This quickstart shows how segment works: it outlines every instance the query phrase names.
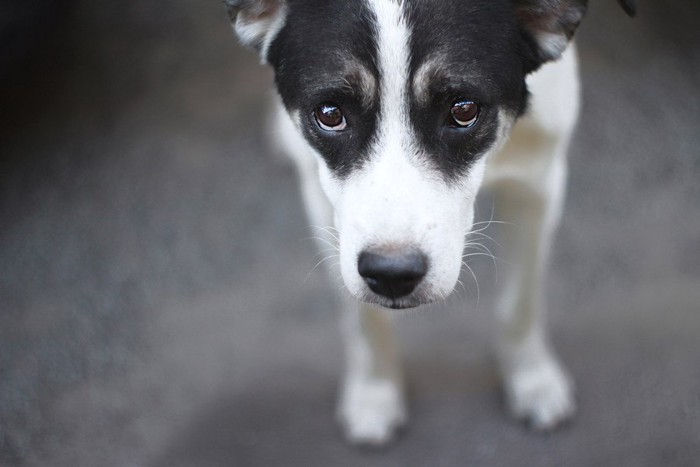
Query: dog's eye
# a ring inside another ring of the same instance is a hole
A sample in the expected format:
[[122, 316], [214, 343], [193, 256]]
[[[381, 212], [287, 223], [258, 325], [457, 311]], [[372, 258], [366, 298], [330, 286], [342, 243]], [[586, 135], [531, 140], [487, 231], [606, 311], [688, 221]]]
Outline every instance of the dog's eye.
[[474, 102], [466, 100], [459, 100], [453, 104], [450, 111], [451, 117], [450, 122], [452, 125], [464, 128], [469, 127], [475, 124], [479, 116], [479, 106]]
[[341, 131], [347, 127], [347, 122], [340, 108], [332, 104], [324, 104], [315, 109], [315, 117], [318, 124], [323, 130], [330, 131]]

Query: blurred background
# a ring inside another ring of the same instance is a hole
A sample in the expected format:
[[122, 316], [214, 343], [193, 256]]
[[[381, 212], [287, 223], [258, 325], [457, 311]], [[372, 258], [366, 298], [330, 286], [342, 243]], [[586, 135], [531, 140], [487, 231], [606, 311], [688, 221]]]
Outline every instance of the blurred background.
[[[293, 167], [268, 144], [274, 130], [266, 120], [272, 77], [253, 54], [237, 45], [220, 2], [166, 1], [23, 0], [0, 5], [0, 465], [5, 466], [563, 466], [700, 466], [700, 27], [700, 2], [641, 0], [639, 18], [628, 20], [613, 0], [594, 0], [578, 36], [585, 102], [571, 152], [568, 202], [555, 247], [548, 295], [554, 344], [577, 382], [579, 413], [573, 422], [550, 435], [532, 434], [506, 416], [489, 347], [490, 309], [499, 263], [474, 261], [480, 293], [470, 275], [448, 302], [396, 320], [406, 368], [412, 424], [392, 447], [376, 452], [346, 446], [332, 417], [342, 361], [334, 289], [319, 261], [297, 193]], [[481, 220], [490, 219], [492, 202], [487, 193], [478, 203]]]

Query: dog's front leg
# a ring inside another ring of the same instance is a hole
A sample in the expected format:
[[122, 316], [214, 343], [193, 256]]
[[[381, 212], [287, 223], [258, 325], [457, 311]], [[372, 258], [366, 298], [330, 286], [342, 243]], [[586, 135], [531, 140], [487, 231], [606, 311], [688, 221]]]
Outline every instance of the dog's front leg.
[[520, 155], [533, 164], [521, 176], [504, 180], [494, 186], [498, 216], [508, 223], [503, 228], [506, 249], [507, 271], [503, 289], [497, 308], [497, 353], [508, 405], [514, 416], [527, 421], [536, 429], [550, 429], [573, 413], [574, 405], [571, 380], [551, 349], [547, 336], [545, 322], [545, 302], [543, 292], [548, 255], [554, 230], [558, 222], [562, 200], [565, 174], [565, 146], [544, 136], [539, 147], [546, 155]]
[[352, 303], [349, 298], [342, 320], [342, 331], [345, 342], [347, 366], [339, 401], [338, 416], [349, 440], [356, 443], [380, 445], [390, 441], [396, 430], [406, 421], [406, 414], [401, 373], [398, 354], [392, 327], [391, 318], [386, 311], [372, 305], [363, 303]]

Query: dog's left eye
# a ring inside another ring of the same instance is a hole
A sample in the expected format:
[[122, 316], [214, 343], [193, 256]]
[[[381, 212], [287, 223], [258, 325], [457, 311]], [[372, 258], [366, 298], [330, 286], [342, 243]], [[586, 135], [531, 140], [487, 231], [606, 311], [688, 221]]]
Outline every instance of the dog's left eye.
[[466, 100], [459, 100], [453, 104], [450, 113], [450, 122], [453, 126], [465, 128], [473, 126], [479, 118], [479, 105], [474, 102]]
[[327, 131], [341, 131], [347, 127], [347, 122], [340, 108], [332, 104], [323, 104], [316, 109], [314, 113], [317, 122], [320, 128]]

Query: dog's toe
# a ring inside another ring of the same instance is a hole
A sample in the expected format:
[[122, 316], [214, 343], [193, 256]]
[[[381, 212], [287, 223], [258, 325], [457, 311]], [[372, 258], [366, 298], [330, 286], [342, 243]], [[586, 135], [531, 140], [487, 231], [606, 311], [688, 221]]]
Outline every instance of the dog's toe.
[[538, 365], [517, 371], [508, 377], [506, 381], [506, 393], [510, 409], [514, 416], [529, 423], [532, 428], [545, 431], [553, 428], [563, 421], [569, 418], [575, 412], [575, 404], [573, 394], [573, 387], [569, 377], [566, 373], [555, 361], [547, 360]]
[[396, 383], [389, 381], [364, 381], [347, 385], [341, 398], [338, 415], [346, 436], [351, 443], [364, 445], [379, 446], [386, 444], [393, 439], [398, 428], [406, 422], [406, 413], [401, 389]]

